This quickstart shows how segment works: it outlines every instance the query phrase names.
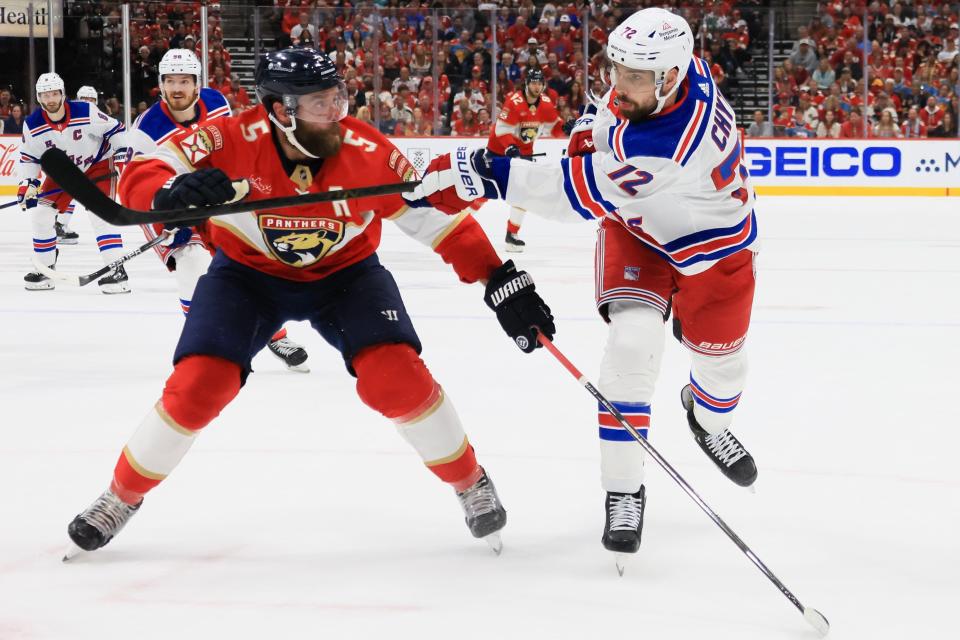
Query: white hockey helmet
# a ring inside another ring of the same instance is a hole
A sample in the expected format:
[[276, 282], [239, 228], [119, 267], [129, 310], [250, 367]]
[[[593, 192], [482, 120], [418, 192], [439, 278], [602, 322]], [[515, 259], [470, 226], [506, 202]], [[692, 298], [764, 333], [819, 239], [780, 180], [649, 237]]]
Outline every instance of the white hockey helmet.
[[[612, 31], [609, 36], [606, 50], [607, 58], [630, 69], [653, 71], [658, 105], [653, 114], [660, 112], [666, 100], [678, 89], [686, 74], [693, 55], [693, 36], [691, 28], [684, 18], [665, 9], [657, 8], [648, 8], [636, 12]], [[660, 94], [669, 69], [678, 68], [677, 82], [668, 94]]]
[[48, 72], [40, 75], [36, 83], [36, 91], [39, 101], [39, 94], [45, 92], [58, 90], [65, 95], [65, 85], [63, 80], [56, 72]]
[[158, 73], [161, 84], [164, 75], [171, 74], [176, 74], [193, 75], [199, 87], [201, 80], [201, 64], [194, 52], [188, 49], [170, 49], [163, 56], [158, 66]]
[[86, 85], [79, 88], [75, 97], [79, 100], [84, 100], [84, 99], [96, 101], [98, 100], [98, 94], [97, 90], [93, 86]]

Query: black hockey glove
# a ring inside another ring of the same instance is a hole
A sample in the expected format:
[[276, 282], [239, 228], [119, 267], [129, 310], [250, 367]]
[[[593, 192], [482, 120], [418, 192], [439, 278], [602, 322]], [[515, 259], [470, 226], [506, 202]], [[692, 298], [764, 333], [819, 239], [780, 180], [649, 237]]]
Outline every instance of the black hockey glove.
[[554, 321], [549, 308], [536, 292], [533, 280], [525, 271], [517, 271], [511, 259], [492, 272], [486, 286], [485, 302], [495, 312], [503, 330], [511, 337], [520, 349], [526, 353], [530, 353], [541, 346], [537, 340], [537, 328], [548, 338], [552, 338], [556, 332]]
[[516, 145], [509, 145], [504, 151], [503, 155], [507, 157], [512, 158], [518, 157], [522, 154], [520, 148]]
[[[233, 200], [236, 196], [236, 191], [229, 177], [222, 170], [215, 168], [204, 168], [191, 173], [182, 174], [169, 181], [154, 195], [153, 206], [155, 210], [175, 209], [220, 204]], [[183, 223], [179, 226], [194, 226], [191, 224]]]

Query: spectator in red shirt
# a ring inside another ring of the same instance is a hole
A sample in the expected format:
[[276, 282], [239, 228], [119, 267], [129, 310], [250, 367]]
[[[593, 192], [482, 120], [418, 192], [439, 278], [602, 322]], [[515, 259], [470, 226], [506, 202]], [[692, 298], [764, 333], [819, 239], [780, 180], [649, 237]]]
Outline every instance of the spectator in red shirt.
[[841, 127], [841, 138], [867, 138], [867, 132], [860, 108], [853, 108], [850, 113], [847, 121]]
[[919, 116], [923, 123], [927, 126], [928, 130], [939, 126], [943, 118], [943, 110], [940, 109], [935, 98], [931, 96], [927, 98], [926, 106], [920, 111]]
[[214, 77], [210, 79], [209, 84], [210, 87], [220, 92], [226, 96], [233, 92], [233, 87], [230, 79], [225, 76], [223, 67], [216, 67], [214, 70]]
[[454, 135], [459, 136], [470, 136], [474, 137], [479, 136], [479, 125], [473, 111], [468, 108], [466, 109], [461, 109], [461, 116], [453, 126]]

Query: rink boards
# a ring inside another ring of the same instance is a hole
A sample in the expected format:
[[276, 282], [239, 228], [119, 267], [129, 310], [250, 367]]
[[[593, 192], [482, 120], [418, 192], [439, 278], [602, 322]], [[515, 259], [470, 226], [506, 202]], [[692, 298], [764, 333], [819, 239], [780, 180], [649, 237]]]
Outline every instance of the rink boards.
[[[852, 140], [752, 139], [747, 141], [744, 159], [758, 195], [855, 196], [924, 196], [931, 197], [960, 196], [960, 140]], [[477, 138], [431, 137], [427, 138], [395, 138], [394, 142], [420, 172], [425, 169], [432, 157], [449, 152], [459, 146], [475, 148], [485, 143]], [[0, 196], [15, 195], [17, 181], [15, 168], [19, 157], [20, 138], [16, 136], [0, 136]], [[537, 162], [557, 162], [565, 155], [566, 140], [545, 138], [537, 143], [536, 150], [547, 155]]]

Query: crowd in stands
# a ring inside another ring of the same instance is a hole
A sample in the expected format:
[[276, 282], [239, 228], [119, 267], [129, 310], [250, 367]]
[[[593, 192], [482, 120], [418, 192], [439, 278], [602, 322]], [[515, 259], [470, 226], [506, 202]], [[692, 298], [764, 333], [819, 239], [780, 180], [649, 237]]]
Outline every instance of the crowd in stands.
[[[578, 116], [588, 92], [603, 93], [604, 46], [608, 32], [639, 7], [665, 4], [651, 0], [600, 0], [552, 3], [539, 0], [503, 0], [496, 2], [389, 0], [354, 2], [342, 0], [258, 0], [261, 47], [310, 46], [329, 52], [347, 81], [351, 115], [375, 124], [384, 133], [401, 136], [438, 135], [487, 136], [506, 95], [522, 87], [528, 68], [542, 69], [548, 89], [564, 122]], [[747, 129], [750, 135], [826, 137], [946, 137], [957, 136], [958, 48], [957, 14], [946, 0], [929, 0], [925, 3], [893, 3], [833, 0], [821, 4], [815, 17], [801, 29], [790, 55], [774, 71], [772, 122], [759, 110]], [[67, 0], [65, 39], [77, 53], [58, 57], [58, 69], [74, 92], [80, 84], [94, 84], [102, 93], [101, 109], [122, 118], [120, 5], [104, 0]], [[734, 102], [751, 56], [751, 46], [766, 21], [758, 0], [744, 2], [677, 0], [667, 3], [687, 19], [695, 34], [695, 53], [705, 58], [720, 89]], [[134, 117], [158, 99], [158, 63], [168, 48], [190, 48], [201, 58], [200, 2], [153, 2], [131, 3], [132, 113]], [[230, 51], [224, 46], [221, 4], [208, 2], [209, 85], [224, 93], [235, 110], [249, 108], [253, 101], [233, 71]], [[0, 91], [0, 119], [7, 133], [15, 132], [22, 115], [11, 115], [17, 99]]]
[[822, 3], [809, 25], [801, 27], [791, 54], [775, 71], [773, 123], [766, 122], [763, 111], [755, 113], [747, 135], [781, 135], [811, 137], [852, 138], [874, 137], [893, 138], [958, 137], [959, 53], [958, 4], [939, 0], [920, 2], [842, 2], [835, 0]]

